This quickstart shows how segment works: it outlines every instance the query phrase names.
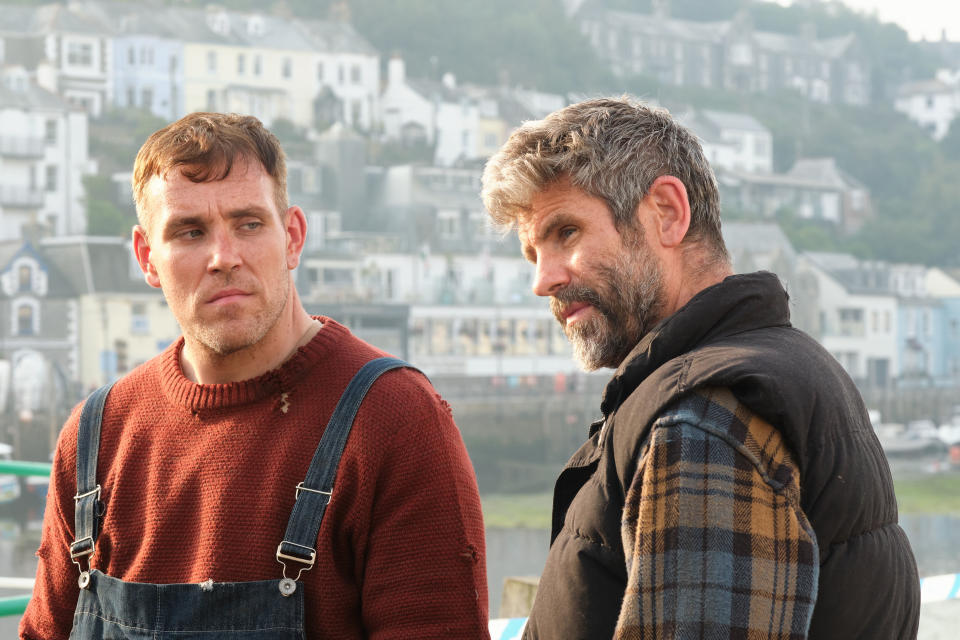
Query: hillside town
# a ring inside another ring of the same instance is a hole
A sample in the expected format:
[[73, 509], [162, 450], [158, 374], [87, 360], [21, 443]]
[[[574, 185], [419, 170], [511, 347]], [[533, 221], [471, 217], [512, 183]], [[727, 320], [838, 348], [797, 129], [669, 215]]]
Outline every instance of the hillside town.
[[[413, 72], [403, 52], [377, 49], [351, 20], [349, 2], [332, 2], [326, 19], [295, 17], [291, 11], [236, 11], [216, 4], [82, 1], [0, 5], [0, 457], [47, 461], [64, 418], [88, 392], [125, 374], [169, 346], [181, 333], [160, 290], [148, 286], [130, 248], [129, 228], [136, 222], [130, 184], [133, 155], [119, 157], [109, 149], [137, 149], [142, 142], [114, 119], [164, 124], [196, 111], [252, 113], [277, 134], [287, 153], [289, 200], [303, 208], [310, 230], [295, 281], [308, 313], [336, 318], [361, 338], [418, 366], [457, 409], [457, 423], [474, 459], [481, 491], [525, 490], [555, 476], [556, 462], [581, 440], [610, 371], [583, 374], [572, 357], [569, 341], [548, 307], [531, 289], [534, 274], [515, 236], [491, 227], [480, 194], [483, 165], [517, 127], [587, 97], [583, 92], [558, 93], [509, 81], [487, 84], [465, 81], [437, 61], [430, 73]], [[788, 164], [778, 163], [776, 132], [751, 113], [693, 103], [670, 103], [649, 95], [698, 136], [718, 180], [724, 214], [723, 235], [737, 273], [772, 270], [790, 293], [791, 322], [821, 343], [858, 384], [892, 458], [933, 443], [939, 460], [960, 468], [960, 256], [948, 265], [862, 258], [851, 252], [797, 247], [781, 225], [783, 217], [813, 223], [831, 237], [848, 238], [877, 221], [877, 198], [844, 158], [798, 151]], [[649, 13], [622, 10], [594, 0], [562, 0], [563, 7], [598, 58], [616, 78], [655, 78], [662, 85], [792, 97], [804, 104], [856, 109], [881, 101], [936, 141], [944, 140], [960, 111], [960, 41], [919, 43], [938, 63], [936, 74], [877, 92], [873, 62], [855, 33], [819, 35], [814, 24], [799, 24], [795, 35], [764, 31], [742, 12], [725, 21], [700, 22], [672, 16], [669, 0], [653, 0]], [[493, 441], [507, 449], [520, 442], [544, 447], [540, 459], [476, 453]], [[509, 403], [515, 422], [503, 420], [503, 403]], [[559, 424], [547, 445], [547, 422]], [[104, 223], [105, 207], [118, 217]], [[494, 397], [499, 408], [480, 407]]]
[[[416, 362], [431, 376], [476, 378], [490, 385], [577, 375], [561, 328], [530, 291], [531, 269], [520, 256], [516, 241], [490, 228], [478, 193], [483, 162], [525, 120], [538, 118], [579, 98], [502, 84], [494, 87], [459, 82], [452, 73], [411, 78], [401, 56], [378, 51], [351, 25], [346, 5], [335, 5], [327, 21], [230, 11], [214, 5], [197, 8], [89, 1], [37, 6], [5, 6], [0, 14], [0, 300], [1, 408], [20, 419], [72, 406], [84, 392], [123, 374], [160, 351], [179, 334], [160, 292], [145, 285], [124, 237], [89, 235], [84, 177], [100, 174], [103, 161], [90, 153], [92, 123], [118, 109], [142, 110], [166, 122], [198, 109], [253, 113], [269, 126], [292, 128], [302, 136], [288, 147], [291, 200], [305, 208], [310, 225], [308, 248], [297, 277], [311, 311], [345, 319], [357, 334]], [[871, 192], [832, 157], [801, 157], [785, 172], [774, 171], [774, 141], [770, 130], [749, 114], [688, 106], [674, 113], [698, 135], [719, 179], [725, 211], [751, 211], [753, 222], [728, 222], [723, 229], [739, 272], [766, 268], [779, 274], [792, 294], [794, 323], [821, 341], [865, 389], [953, 387], [960, 383], [960, 271], [796, 250], [776, 224], [776, 213], [788, 208], [799, 218], [822, 221], [842, 236], [871, 223]], [[822, 40], [808, 27], [795, 37], [757, 31], [744, 19], [700, 24], [671, 18], [668, 3], [657, 2], [653, 14], [625, 14], [582, 3], [568, 4], [582, 31], [615, 73], [647, 71], [671, 83], [759, 92], [789, 86], [803, 100], [863, 104], [869, 67], [853, 35]], [[944, 70], [935, 81], [902, 87], [895, 104], [937, 137], [955, 108], [940, 104], [953, 76]], [[128, 170], [102, 175], [133, 221]], [[936, 118], [916, 106], [923, 85], [941, 88], [926, 98]], [[371, 146], [394, 154], [392, 162], [370, 162]]]

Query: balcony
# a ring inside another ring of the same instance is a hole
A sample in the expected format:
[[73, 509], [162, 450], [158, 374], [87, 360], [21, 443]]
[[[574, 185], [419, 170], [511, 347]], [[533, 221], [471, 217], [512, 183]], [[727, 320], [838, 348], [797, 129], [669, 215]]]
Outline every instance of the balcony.
[[11, 158], [38, 159], [44, 157], [45, 147], [43, 138], [33, 138], [6, 136], [0, 136], [0, 156]]
[[20, 209], [36, 209], [42, 207], [45, 200], [45, 196], [44, 192], [26, 187], [4, 185], [0, 185], [0, 206], [7, 208]]

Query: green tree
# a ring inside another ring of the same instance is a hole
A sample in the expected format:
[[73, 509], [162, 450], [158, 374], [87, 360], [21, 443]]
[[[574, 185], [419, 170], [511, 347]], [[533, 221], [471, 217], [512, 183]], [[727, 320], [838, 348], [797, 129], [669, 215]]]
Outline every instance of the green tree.
[[101, 175], [90, 175], [83, 178], [87, 211], [87, 233], [91, 235], [127, 237], [136, 221], [135, 216], [128, 212], [124, 212], [116, 202], [114, 182], [107, 176]]

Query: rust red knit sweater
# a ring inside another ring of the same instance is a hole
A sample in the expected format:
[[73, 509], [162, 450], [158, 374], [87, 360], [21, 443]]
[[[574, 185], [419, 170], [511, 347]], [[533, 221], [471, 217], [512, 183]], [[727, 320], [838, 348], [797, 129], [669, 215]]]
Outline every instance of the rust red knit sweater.
[[[196, 385], [185, 378], [178, 363], [182, 340], [114, 385], [104, 412], [98, 474], [107, 510], [91, 566], [123, 580], [156, 583], [189, 583], [281, 579], [281, 569], [274, 556], [294, 503], [295, 487], [303, 479], [319, 438], [344, 387], [364, 362], [382, 354], [335, 322], [323, 317], [324, 327], [282, 367], [250, 381], [220, 385]], [[472, 467], [447, 405], [419, 373], [394, 369], [377, 381], [361, 406], [340, 465], [332, 499], [319, 534], [316, 566], [304, 575], [307, 638], [487, 638], [487, 599], [481, 507]], [[41, 543], [36, 588], [20, 628], [21, 637], [33, 640], [67, 640], [78, 594], [77, 569], [67, 557], [74, 527], [75, 459], [78, 407], [63, 430], [56, 451]]]

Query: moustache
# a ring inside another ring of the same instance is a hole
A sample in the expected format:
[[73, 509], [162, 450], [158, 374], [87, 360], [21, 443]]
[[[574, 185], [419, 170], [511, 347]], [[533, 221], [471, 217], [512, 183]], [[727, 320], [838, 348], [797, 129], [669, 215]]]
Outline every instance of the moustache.
[[564, 325], [564, 311], [570, 304], [582, 302], [591, 305], [603, 314], [605, 308], [597, 291], [589, 287], [578, 285], [569, 285], [550, 298], [550, 307], [551, 311], [560, 323]]

